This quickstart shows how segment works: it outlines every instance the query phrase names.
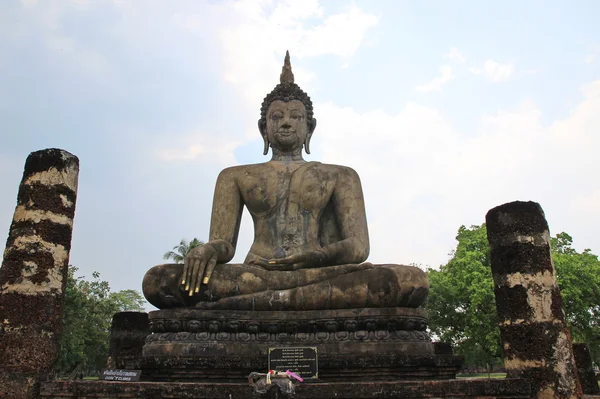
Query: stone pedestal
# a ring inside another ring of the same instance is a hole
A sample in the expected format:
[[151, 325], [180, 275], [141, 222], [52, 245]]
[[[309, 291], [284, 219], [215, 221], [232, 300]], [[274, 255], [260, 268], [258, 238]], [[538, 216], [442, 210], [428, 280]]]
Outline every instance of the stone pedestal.
[[142, 356], [143, 379], [157, 381], [201, 381], [205, 380], [234, 381], [244, 379], [252, 372], [267, 370], [268, 349], [275, 347], [317, 347], [320, 381], [412, 379], [453, 379], [462, 364], [462, 357], [434, 354], [434, 347], [426, 331], [426, 315], [423, 309], [399, 308], [367, 308], [345, 310], [278, 312], [244, 311], [210, 311], [191, 309], [162, 310], [149, 313], [151, 335], [147, 337]]
[[240, 383], [202, 382], [198, 383], [174, 382], [167, 383], [155, 382], [128, 383], [95, 381], [56, 382], [42, 384], [41, 397], [46, 399], [81, 398], [101, 398], [122, 399], [141, 398], [240, 399], [256, 398], [301, 399], [323, 399], [338, 398], [353, 399], [398, 398], [499, 399], [527, 399], [531, 397], [531, 381], [524, 379], [461, 379], [459, 380], [427, 381], [376, 381], [372, 382], [356, 381], [325, 383], [300, 383], [295, 386], [294, 393], [290, 395], [283, 394], [274, 384], [264, 393], [258, 393], [246, 382]]
[[132, 370], [141, 368], [141, 361], [142, 351], [146, 337], [150, 334], [149, 327], [148, 314], [143, 312], [119, 312], [113, 316], [109, 342], [109, 356], [107, 364], [107, 368], [128, 369]]

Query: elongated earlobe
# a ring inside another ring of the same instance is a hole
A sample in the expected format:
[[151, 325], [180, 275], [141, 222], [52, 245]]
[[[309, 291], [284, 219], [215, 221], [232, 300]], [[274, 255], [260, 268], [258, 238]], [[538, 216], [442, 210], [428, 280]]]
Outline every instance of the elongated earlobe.
[[309, 146], [312, 135], [316, 127], [317, 122], [316, 118], [311, 119], [313, 120], [309, 120], [309, 124], [308, 126], [309, 130], [304, 142], [304, 144], [305, 150], [307, 154], [310, 154], [310, 148]]
[[308, 133], [306, 137], [304, 143], [304, 147], [307, 154], [310, 154], [310, 146], [309, 148], [310, 141], [312, 134], [313, 133]]
[[263, 119], [259, 119], [258, 122], [258, 127], [261, 134], [263, 138], [264, 144], [263, 156], [268, 154], [270, 144], [266, 133], [266, 123]]

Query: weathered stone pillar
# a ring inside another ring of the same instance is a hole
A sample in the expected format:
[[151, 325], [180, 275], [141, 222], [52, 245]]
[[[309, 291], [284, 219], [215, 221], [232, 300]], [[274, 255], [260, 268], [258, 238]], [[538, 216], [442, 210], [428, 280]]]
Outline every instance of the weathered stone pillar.
[[530, 378], [532, 385], [532, 392], [536, 398], [581, 398], [582, 394], [574, 361], [570, 333], [566, 325], [561, 296], [557, 283], [550, 250], [550, 234], [542, 208], [536, 202], [512, 202], [492, 209], [486, 214], [487, 234], [491, 249], [491, 261], [497, 310], [507, 378]]
[[434, 354], [439, 355], [453, 355], [453, 348], [450, 342], [433, 342], [434, 352]]
[[10, 229], [0, 273], [0, 397], [21, 398], [36, 398], [39, 381], [45, 379], [59, 353], [59, 335], [61, 331], [65, 289], [74, 215], [79, 167], [78, 158], [65, 151], [57, 149], [47, 149], [31, 153], [26, 161], [22, 180], [19, 189], [16, 208]]
[[593, 368], [593, 364], [588, 345], [584, 343], [574, 343], [573, 347], [575, 362], [577, 367], [579, 378], [582, 388], [584, 394], [595, 395], [600, 395], [600, 388], [598, 385], [598, 380]]

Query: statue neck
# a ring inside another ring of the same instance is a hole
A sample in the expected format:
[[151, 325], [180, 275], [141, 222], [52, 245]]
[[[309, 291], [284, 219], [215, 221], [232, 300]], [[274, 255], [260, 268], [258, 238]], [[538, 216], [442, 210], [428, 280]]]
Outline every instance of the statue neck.
[[289, 162], [298, 161], [304, 161], [302, 154], [302, 146], [298, 149], [291, 151], [282, 151], [276, 148], [272, 148], [272, 157], [271, 161]]

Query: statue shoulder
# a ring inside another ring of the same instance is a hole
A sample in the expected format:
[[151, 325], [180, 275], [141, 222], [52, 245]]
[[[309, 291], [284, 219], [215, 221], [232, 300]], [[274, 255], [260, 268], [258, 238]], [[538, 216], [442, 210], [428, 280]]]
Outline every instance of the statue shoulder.
[[254, 173], [259, 172], [265, 168], [265, 163], [259, 163], [261, 164], [256, 164], [240, 165], [228, 167], [222, 170], [219, 174], [218, 179], [227, 179], [236, 178], [245, 174], [249, 172]]
[[352, 168], [347, 166], [331, 164], [321, 164], [321, 167], [328, 172], [332, 172], [342, 178], [353, 179], [360, 180], [357, 172]]

